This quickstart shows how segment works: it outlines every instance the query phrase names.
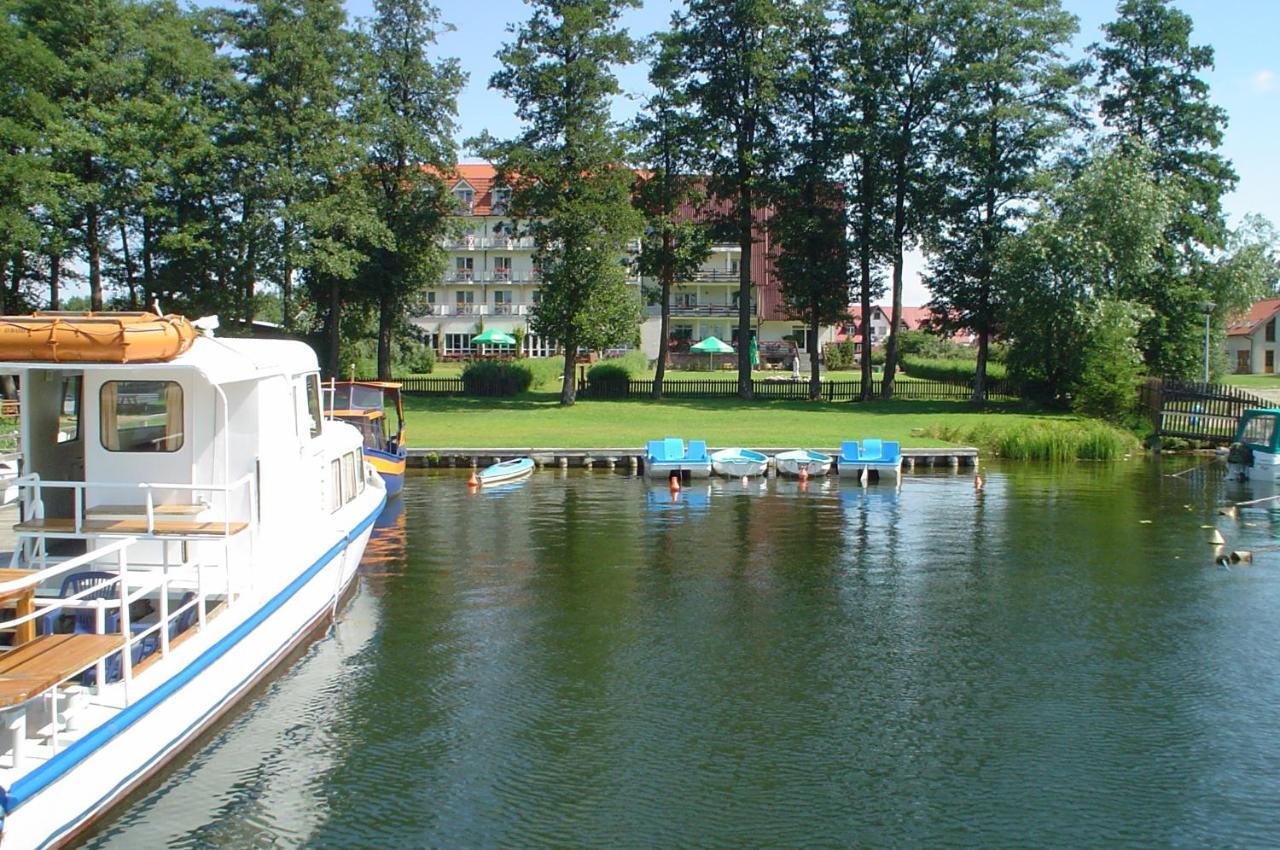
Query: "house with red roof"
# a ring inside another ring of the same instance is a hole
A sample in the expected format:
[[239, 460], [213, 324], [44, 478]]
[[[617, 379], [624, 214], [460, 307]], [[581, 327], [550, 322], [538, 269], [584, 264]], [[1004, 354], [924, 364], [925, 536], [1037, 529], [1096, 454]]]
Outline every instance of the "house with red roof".
[[[887, 341], [892, 323], [893, 308], [887, 305], [872, 305], [868, 326], [870, 343], [874, 347], [883, 345]], [[933, 317], [932, 308], [904, 306], [901, 311], [901, 328], [907, 331], [929, 330]], [[863, 327], [861, 306], [855, 304], [849, 309], [850, 321], [838, 338], [840, 342], [851, 336], [856, 344], [860, 345], [862, 341], [861, 331]], [[949, 337], [954, 342], [964, 345], [969, 345], [975, 343], [975, 337], [967, 332], [957, 332]]]
[[[557, 343], [530, 333], [528, 323], [538, 302], [540, 281], [533, 260], [533, 238], [519, 233], [508, 213], [512, 189], [498, 184], [495, 167], [486, 163], [461, 164], [445, 180], [456, 201], [456, 214], [460, 221], [460, 233], [448, 240], [449, 259], [443, 280], [427, 289], [424, 313], [413, 320], [441, 356], [455, 360], [476, 353], [470, 340], [482, 327], [512, 333], [518, 328], [525, 330], [524, 353], [528, 356], [549, 356], [558, 352]], [[672, 291], [670, 331], [673, 352], [713, 335], [737, 347], [740, 250], [736, 244], [717, 243], [698, 271], [675, 283]], [[779, 283], [773, 268], [767, 209], [758, 212], [756, 242], [752, 249], [751, 327], [763, 358], [784, 347], [788, 354], [796, 349], [786, 338], [798, 339], [800, 354], [835, 339], [836, 327], [822, 328], [816, 339], [809, 339], [803, 324], [787, 317]], [[660, 307], [648, 304], [640, 331], [641, 347], [649, 357], [656, 357], [659, 349]], [[636, 300], [644, 301], [640, 277], [632, 278]], [[688, 215], [702, 214], [690, 208]]]
[[1229, 322], [1226, 328], [1226, 346], [1230, 369], [1237, 374], [1275, 374], [1277, 364], [1277, 318], [1280, 313], [1280, 298], [1269, 298], [1254, 303], [1245, 314]]

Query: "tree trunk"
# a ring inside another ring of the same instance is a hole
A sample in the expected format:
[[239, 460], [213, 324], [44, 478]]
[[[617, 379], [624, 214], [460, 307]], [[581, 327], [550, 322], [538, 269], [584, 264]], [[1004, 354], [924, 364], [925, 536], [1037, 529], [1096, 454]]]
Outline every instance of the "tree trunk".
[[752, 398], [752, 382], [750, 354], [751, 282], [751, 257], [753, 241], [752, 192], [744, 176], [740, 175], [740, 186], [738, 202], [739, 247], [740, 251], [738, 337], [738, 396], [745, 399]]
[[988, 358], [990, 334], [988, 330], [983, 329], [978, 332], [977, 361], [973, 390], [973, 401], [977, 403], [983, 402], [985, 398], [985, 375]]
[[125, 217], [121, 215], [119, 219], [119, 226], [125, 284], [128, 294], [129, 309], [136, 311], [138, 308], [132, 257], [129, 246]]
[[576, 399], [576, 356], [577, 346], [575, 340], [564, 340], [564, 367], [560, 400], [561, 406], [572, 406]]
[[809, 353], [810, 357], [810, 369], [809, 396], [811, 400], [820, 400], [822, 396], [820, 369], [820, 358], [818, 341], [819, 327], [819, 313], [817, 309], [813, 309], [810, 314], [808, 331], [813, 343]]
[[379, 326], [377, 360], [378, 380], [387, 381], [391, 380], [392, 364], [392, 339], [396, 316], [397, 300], [391, 292], [391, 287], [387, 286], [379, 302]]
[[659, 349], [651, 395], [654, 400], [662, 399], [667, 359], [669, 355], [670, 311], [670, 300], [674, 274], [671, 259], [673, 248], [673, 239], [669, 231], [663, 235], [663, 244], [664, 260], [662, 269], [661, 280], [660, 331]]
[[92, 311], [102, 311], [104, 306], [101, 273], [101, 249], [99, 231], [99, 217], [97, 204], [89, 204], [86, 208], [85, 232], [88, 257], [90, 292], [90, 305]]
[[892, 304], [893, 318], [886, 347], [886, 357], [882, 387], [882, 398], [887, 400], [893, 397], [898, 355], [899, 333], [903, 326], [902, 318], [904, 246], [906, 219], [906, 169], [905, 152], [899, 151], [894, 172], [893, 261], [892, 278]]
[[341, 377], [340, 348], [340, 287], [337, 277], [330, 278], [328, 311], [326, 318], [326, 359], [329, 376], [336, 379]]
[[49, 256], [49, 284], [50, 288], [49, 307], [50, 311], [57, 311], [61, 309], [60, 300], [60, 281], [62, 258], [59, 254], [54, 253]]
[[143, 308], [149, 306], [155, 292], [154, 255], [154, 223], [150, 216], [144, 215], [142, 221], [142, 247], [141, 256], [142, 270]]

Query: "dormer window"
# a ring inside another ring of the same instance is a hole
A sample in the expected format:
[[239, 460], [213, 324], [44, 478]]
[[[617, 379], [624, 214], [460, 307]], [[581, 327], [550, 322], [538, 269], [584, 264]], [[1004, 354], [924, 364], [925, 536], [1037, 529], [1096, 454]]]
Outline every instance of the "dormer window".
[[492, 205], [496, 210], [500, 209], [504, 210], [509, 206], [511, 198], [511, 189], [507, 187], [497, 187], [492, 190]]
[[453, 193], [458, 203], [459, 211], [463, 213], [470, 213], [474, 202], [474, 191], [471, 187], [464, 184], [460, 184], [453, 189]]

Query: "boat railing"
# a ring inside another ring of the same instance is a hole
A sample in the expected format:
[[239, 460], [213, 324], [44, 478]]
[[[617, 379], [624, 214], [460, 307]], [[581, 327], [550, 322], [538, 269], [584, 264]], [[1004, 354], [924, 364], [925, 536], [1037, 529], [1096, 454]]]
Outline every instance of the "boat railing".
[[[11, 598], [25, 594], [34, 601], [25, 612], [0, 621], [0, 630], [12, 630], [16, 635], [25, 624], [56, 623], [57, 615], [94, 611], [95, 634], [118, 634], [121, 639], [87, 656], [78, 656], [45, 688], [11, 710], [24, 711], [23, 705], [51, 693], [53, 721], [50, 742], [56, 753], [60, 722], [58, 699], [70, 697], [59, 690], [91, 668], [95, 674], [91, 684], [99, 687], [119, 681], [125, 706], [131, 702], [130, 691], [136, 664], [156, 656], [163, 658], [170, 654], [175, 628], [187, 611], [195, 610], [188, 620], [192, 629], [203, 629], [206, 624], [205, 590], [202, 571], [197, 570], [194, 591], [178, 605], [170, 606], [170, 589], [192, 591], [191, 585], [171, 576], [169, 570], [131, 570], [127, 550], [140, 542], [136, 537], [125, 537], [108, 543], [86, 553], [0, 583], [0, 597]], [[66, 596], [36, 597], [39, 587], [87, 568], [91, 566], [104, 573], [94, 585]], [[146, 597], [154, 597], [159, 605], [154, 623], [132, 623], [132, 606]], [[108, 616], [114, 613], [116, 628], [107, 633]], [[22, 668], [17, 665], [6, 673], [21, 678]], [[6, 652], [21, 652], [24, 643], [18, 643]], [[33, 640], [50, 638], [54, 630], [46, 629], [46, 634]], [[103, 591], [110, 586], [114, 592], [107, 596]]]
[[[149, 537], [161, 534], [169, 538], [195, 535], [185, 534], [180, 526], [158, 527], [156, 515], [156, 491], [171, 491], [188, 492], [197, 500], [193, 505], [212, 510], [213, 505], [198, 499], [199, 494], [221, 495], [223, 502], [222, 518], [203, 523], [198, 535], [202, 539], [217, 537], [229, 538], [243, 530], [256, 530], [257, 498], [255, 476], [250, 472], [227, 484], [204, 484], [44, 480], [37, 472], [15, 478], [13, 484], [19, 489], [20, 509], [20, 523], [45, 519], [45, 492], [49, 490], [72, 490], [72, 526], [62, 532], [76, 535], [104, 533], [101, 528], [87, 526], [85, 498], [92, 491], [143, 492], [142, 514], [145, 525], [136, 530], [136, 536]], [[231, 502], [242, 497], [247, 516], [243, 522], [232, 517]]]

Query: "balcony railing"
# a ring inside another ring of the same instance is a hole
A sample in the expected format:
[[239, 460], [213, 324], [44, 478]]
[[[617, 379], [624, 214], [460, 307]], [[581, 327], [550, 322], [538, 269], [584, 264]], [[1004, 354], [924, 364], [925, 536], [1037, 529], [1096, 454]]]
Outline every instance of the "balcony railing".
[[493, 305], [493, 315], [498, 316], [521, 316], [528, 315], [528, 305], [503, 303]]
[[739, 272], [736, 270], [722, 269], [703, 269], [695, 272], [686, 279], [698, 282], [730, 282], [735, 283], [739, 281]]
[[447, 271], [443, 282], [453, 284], [489, 284], [494, 283], [527, 284], [538, 282], [538, 274], [532, 271], [518, 272], [511, 272], [476, 270], [464, 271], [463, 270]]
[[[681, 318], [733, 318], [738, 316], [738, 309], [736, 305], [726, 304], [673, 305], [670, 310], [670, 316]], [[660, 316], [660, 306], [652, 305], [647, 308], [647, 314], [651, 316]], [[753, 316], [757, 313], [758, 306], [756, 302], [751, 302], [750, 311]]]
[[490, 249], [507, 250], [528, 250], [534, 248], [534, 241], [532, 237], [465, 236], [446, 239], [445, 243], [446, 247], [456, 250], [486, 250]]

